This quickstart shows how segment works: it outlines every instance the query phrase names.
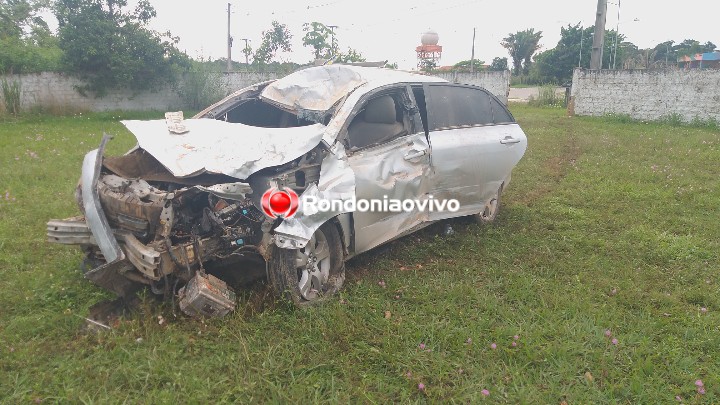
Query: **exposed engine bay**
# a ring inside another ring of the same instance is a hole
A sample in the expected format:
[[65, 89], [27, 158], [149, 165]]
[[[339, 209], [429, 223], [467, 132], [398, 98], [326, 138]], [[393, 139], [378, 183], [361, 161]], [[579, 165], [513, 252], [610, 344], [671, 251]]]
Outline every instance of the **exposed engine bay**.
[[[121, 296], [132, 294], [146, 284], [154, 293], [168, 295], [178, 293], [182, 311], [192, 315], [222, 315], [235, 308], [233, 286], [265, 276], [264, 267], [269, 257], [269, 247], [272, 242], [272, 231], [283, 219], [270, 219], [261, 212], [261, 195], [270, 188], [291, 189], [300, 196], [309, 185], [319, 183], [321, 162], [330, 151], [322, 141], [300, 156], [278, 166], [258, 167], [257, 160], [249, 159], [245, 169], [251, 175], [240, 179], [218, 171], [196, 170], [191, 175], [179, 176], [142, 147], [142, 134], [135, 133], [140, 145], [123, 156], [103, 157], [104, 140], [96, 155], [96, 184], [94, 188], [102, 212], [121, 252], [121, 259], [109, 263], [103, 252], [103, 244], [98, 242], [85, 217], [77, 217], [64, 220], [51, 220], [48, 224], [48, 237], [51, 242], [79, 245], [86, 256], [84, 263], [87, 278]], [[252, 88], [229, 102], [220, 102], [211, 115], [215, 120], [192, 120], [192, 124], [211, 124], [220, 121], [243, 124], [240, 129], [257, 128], [287, 128], [306, 127], [314, 123], [258, 100], [259, 88]], [[75, 196], [83, 215], [88, 208], [83, 195], [82, 181], [92, 181], [93, 177], [85, 168]], [[172, 123], [168, 118], [169, 138], [178, 127], [187, 132], [181, 113], [172, 113]], [[228, 134], [240, 139], [243, 134]], [[217, 145], [226, 149], [233, 145]]]

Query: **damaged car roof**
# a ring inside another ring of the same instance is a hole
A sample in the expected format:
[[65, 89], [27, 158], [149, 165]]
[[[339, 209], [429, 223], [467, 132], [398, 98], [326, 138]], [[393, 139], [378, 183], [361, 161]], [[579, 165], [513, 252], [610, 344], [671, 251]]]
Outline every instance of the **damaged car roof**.
[[261, 97], [293, 111], [307, 110], [316, 111], [327, 111], [336, 103], [355, 89], [365, 84], [372, 88], [379, 87], [387, 84], [409, 82], [446, 82], [441, 78], [396, 70], [343, 65], [327, 65], [304, 69], [293, 73], [270, 84], [263, 90]]

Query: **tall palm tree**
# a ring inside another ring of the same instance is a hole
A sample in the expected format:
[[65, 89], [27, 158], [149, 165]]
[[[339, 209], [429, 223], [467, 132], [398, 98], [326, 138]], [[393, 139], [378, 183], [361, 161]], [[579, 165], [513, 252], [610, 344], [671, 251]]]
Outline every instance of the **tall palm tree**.
[[542, 37], [542, 31], [535, 32], [533, 28], [510, 34], [501, 41], [501, 45], [507, 49], [512, 59], [513, 67], [513, 73], [519, 76], [521, 67], [526, 75], [531, 64], [532, 57], [536, 51], [540, 49], [539, 41]]

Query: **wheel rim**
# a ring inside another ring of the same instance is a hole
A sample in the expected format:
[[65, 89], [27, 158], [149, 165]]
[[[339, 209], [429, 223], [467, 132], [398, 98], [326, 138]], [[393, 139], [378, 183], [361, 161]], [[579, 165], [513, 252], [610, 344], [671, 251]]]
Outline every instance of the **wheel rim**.
[[301, 296], [308, 301], [317, 299], [324, 290], [323, 288], [329, 279], [330, 271], [330, 251], [327, 239], [321, 231], [317, 231], [304, 248], [297, 250], [296, 259], [296, 266], [298, 277], [298, 286]]

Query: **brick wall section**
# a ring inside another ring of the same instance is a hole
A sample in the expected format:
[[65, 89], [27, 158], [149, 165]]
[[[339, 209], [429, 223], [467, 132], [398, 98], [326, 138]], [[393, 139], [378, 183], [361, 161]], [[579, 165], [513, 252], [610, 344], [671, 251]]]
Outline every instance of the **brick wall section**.
[[[101, 98], [96, 98], [91, 95], [85, 97], [75, 89], [83, 83], [74, 77], [58, 73], [45, 72], [36, 74], [14, 75], [4, 76], [8, 81], [20, 81], [22, 94], [21, 107], [26, 110], [35, 107], [41, 107], [59, 111], [103, 111], [126, 110], [146, 110], [175, 111], [185, 108], [182, 98], [170, 87], [158, 91], [137, 93], [126, 90], [113, 90]], [[499, 97], [502, 102], [506, 103], [509, 90], [509, 72], [478, 72], [473, 74], [467, 73], [447, 73], [437, 75], [452, 82], [477, 85], [485, 88]], [[253, 84], [278, 78], [277, 73], [260, 73], [237, 72], [228, 74], [217, 73], [213, 81], [219, 83], [221, 88], [227, 94]]]
[[611, 113], [628, 115], [636, 119], [649, 120], [656, 120], [676, 113], [688, 122], [696, 118], [704, 120], [713, 119], [720, 121], [720, 70], [624, 70], [592, 71], [576, 69], [573, 74], [571, 113], [579, 115], [600, 116]]

